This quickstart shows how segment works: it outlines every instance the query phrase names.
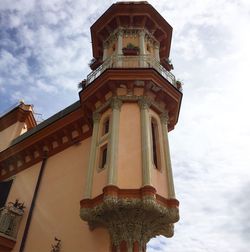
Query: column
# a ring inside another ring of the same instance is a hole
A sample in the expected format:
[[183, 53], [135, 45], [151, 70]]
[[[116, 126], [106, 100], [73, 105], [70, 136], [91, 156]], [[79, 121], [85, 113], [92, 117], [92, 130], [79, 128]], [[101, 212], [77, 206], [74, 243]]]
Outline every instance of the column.
[[172, 169], [171, 163], [169, 146], [168, 135], [168, 121], [169, 119], [168, 112], [161, 114], [160, 118], [161, 120], [161, 126], [163, 139], [164, 153], [164, 157], [165, 161], [167, 178], [168, 194], [168, 198], [175, 198], [175, 193], [173, 180]]
[[108, 55], [108, 43], [104, 43], [103, 48], [103, 61], [105, 61], [107, 59]]
[[139, 33], [139, 37], [140, 53], [140, 65], [141, 67], [145, 67], [145, 63], [146, 63], [144, 58], [145, 52], [145, 31], [143, 30], [142, 29]]
[[110, 105], [112, 109], [111, 124], [110, 134], [110, 138], [108, 146], [108, 185], [116, 185], [117, 183], [117, 161], [118, 149], [119, 131], [120, 111], [122, 105], [122, 101], [117, 97], [114, 97], [112, 100]]
[[123, 31], [121, 30], [119, 30], [117, 36], [118, 36], [117, 49], [117, 53], [116, 58], [117, 56], [117, 60], [115, 65], [118, 67], [122, 67], [122, 59], [121, 59], [123, 52], [122, 53], [123, 43]]
[[144, 97], [138, 101], [139, 107], [140, 105], [141, 125], [141, 135], [142, 155], [142, 165], [143, 177], [142, 186], [151, 185], [151, 171], [152, 165], [151, 144], [150, 125], [149, 108], [151, 104], [151, 103], [148, 99]]
[[99, 127], [100, 119], [100, 114], [98, 113], [94, 113], [93, 116], [93, 130], [91, 144], [90, 154], [88, 167], [87, 174], [86, 185], [84, 198], [91, 198], [92, 193], [93, 177], [95, 166], [96, 156], [97, 144]]
[[155, 58], [159, 63], [160, 59], [159, 50], [159, 46], [155, 44], [154, 47], [154, 56]]

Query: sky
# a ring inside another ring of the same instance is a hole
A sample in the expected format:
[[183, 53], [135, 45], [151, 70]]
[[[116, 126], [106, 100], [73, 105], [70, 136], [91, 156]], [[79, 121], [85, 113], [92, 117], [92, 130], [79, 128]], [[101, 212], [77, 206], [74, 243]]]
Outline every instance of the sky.
[[[180, 220], [175, 226], [175, 236], [170, 239], [162, 237], [153, 238], [148, 244], [147, 251], [176, 252], [250, 252], [250, 121], [249, 114], [250, 102], [249, 98], [250, 88], [249, 78], [250, 56], [250, 0], [153, 0], [149, 1], [173, 28], [173, 34], [170, 57], [174, 66], [173, 74], [184, 83], [182, 105], [178, 123], [175, 128], [169, 135], [174, 179], [177, 198], [180, 202]], [[92, 57], [91, 47], [90, 26], [115, 1], [57, 0], [0, 0], [0, 113], [22, 98], [26, 103], [34, 105], [35, 112], [40, 114], [45, 119], [79, 99], [77, 85], [90, 71], [88, 64]]]

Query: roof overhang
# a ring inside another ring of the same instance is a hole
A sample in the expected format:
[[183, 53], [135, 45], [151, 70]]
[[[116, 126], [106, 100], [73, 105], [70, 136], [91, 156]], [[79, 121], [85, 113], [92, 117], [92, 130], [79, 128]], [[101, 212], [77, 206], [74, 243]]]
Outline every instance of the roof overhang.
[[156, 39], [160, 44], [160, 58], [164, 59], [169, 57], [171, 43], [172, 33], [172, 28], [167, 22], [149, 3], [145, 1], [139, 2], [122, 2], [114, 3], [91, 27], [92, 46], [93, 52], [93, 57], [97, 59], [101, 58], [103, 54], [103, 42], [109, 37], [111, 33], [119, 27], [128, 27], [146, 28]]

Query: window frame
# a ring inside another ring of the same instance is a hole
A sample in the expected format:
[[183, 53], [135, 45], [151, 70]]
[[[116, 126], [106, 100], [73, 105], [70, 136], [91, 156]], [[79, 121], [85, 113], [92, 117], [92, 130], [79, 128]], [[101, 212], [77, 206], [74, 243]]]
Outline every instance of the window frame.
[[[0, 190], [0, 195], [1, 195], [3, 199], [0, 205], [0, 209], [4, 208], [6, 205], [6, 203], [8, 200], [12, 186], [13, 186], [14, 178], [13, 177], [6, 180], [0, 182], [0, 184], [6, 183], [10, 183], [9, 188], [7, 188], [7, 192], [3, 195], [1, 192]], [[1, 198], [0, 200], [1, 202]]]
[[152, 163], [155, 169], [161, 171], [162, 163], [161, 147], [160, 138], [160, 132], [159, 123], [156, 117], [152, 115], [151, 114], [150, 121], [150, 128], [151, 146], [151, 151]]

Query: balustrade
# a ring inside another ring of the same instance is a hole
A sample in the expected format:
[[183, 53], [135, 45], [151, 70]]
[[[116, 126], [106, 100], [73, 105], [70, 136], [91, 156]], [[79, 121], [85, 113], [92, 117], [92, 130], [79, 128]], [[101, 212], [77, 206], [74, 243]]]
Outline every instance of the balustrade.
[[177, 82], [174, 75], [165, 69], [160, 63], [160, 62], [150, 55], [127, 56], [122, 55], [112, 55], [112, 56], [106, 59], [97, 69], [93, 71], [87, 76], [87, 80], [86, 85], [87, 86], [103, 73], [106, 69], [115, 68], [153, 68], [159, 73], [166, 79], [168, 80], [168, 82], [181, 91], [181, 87], [180, 87], [175, 83]]
[[18, 231], [19, 226], [24, 212], [23, 208], [20, 208], [13, 205], [15, 204], [8, 204], [7, 206], [0, 209], [0, 235], [3, 234], [11, 237], [12, 238], [16, 238]]

